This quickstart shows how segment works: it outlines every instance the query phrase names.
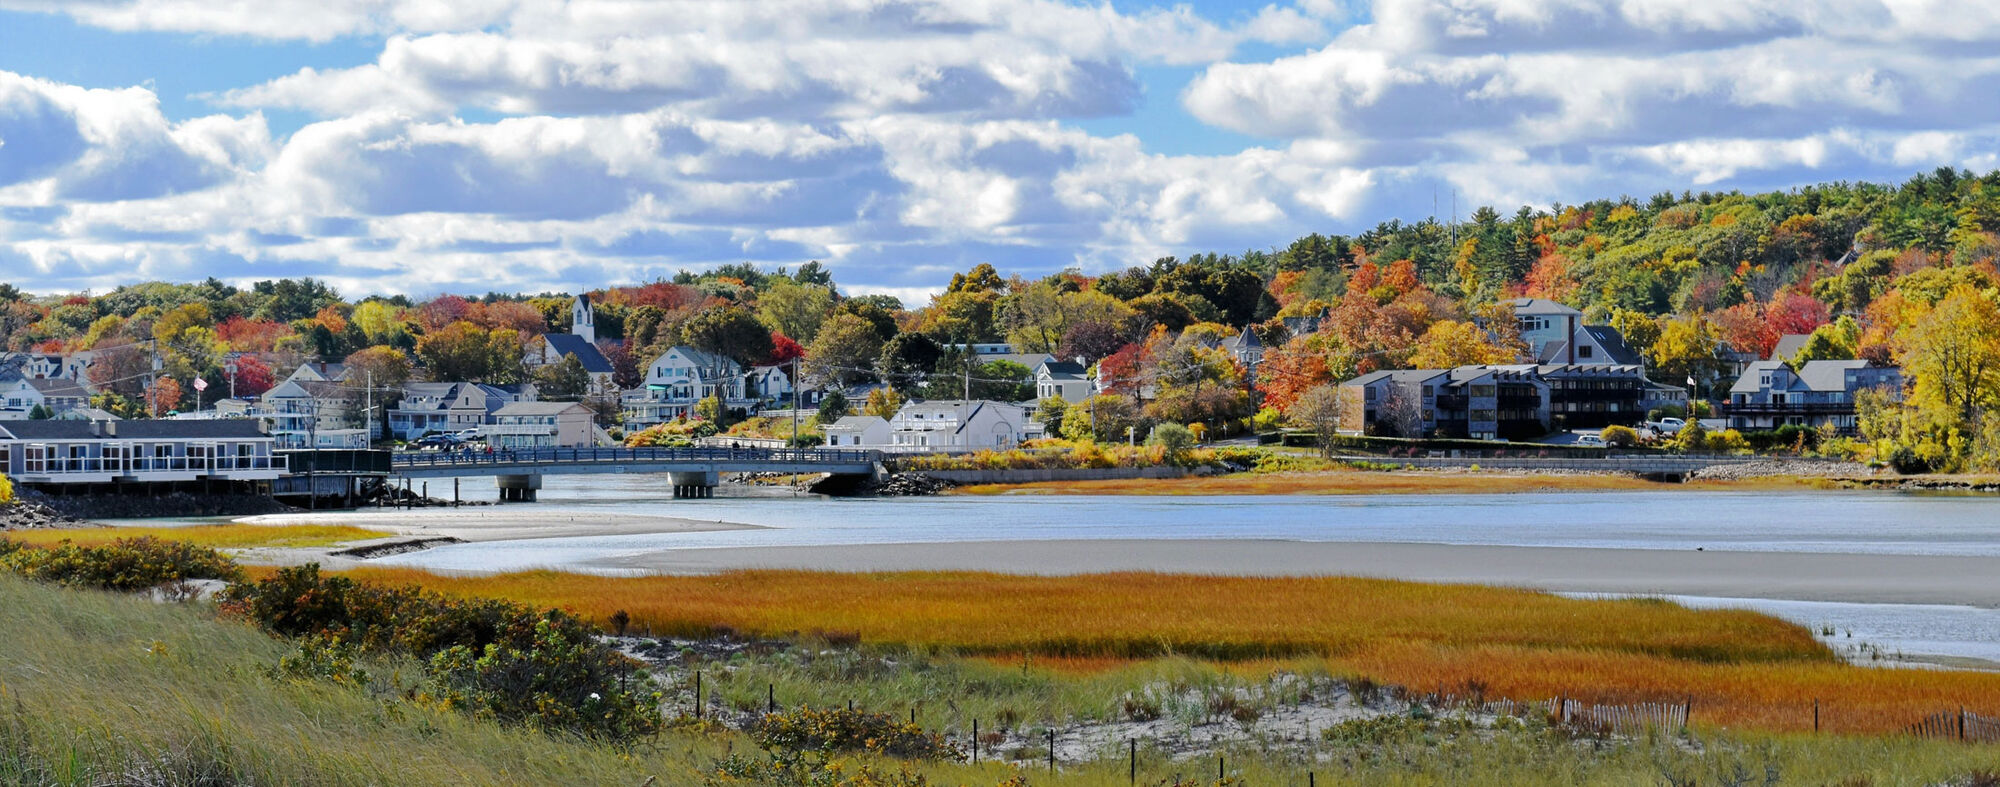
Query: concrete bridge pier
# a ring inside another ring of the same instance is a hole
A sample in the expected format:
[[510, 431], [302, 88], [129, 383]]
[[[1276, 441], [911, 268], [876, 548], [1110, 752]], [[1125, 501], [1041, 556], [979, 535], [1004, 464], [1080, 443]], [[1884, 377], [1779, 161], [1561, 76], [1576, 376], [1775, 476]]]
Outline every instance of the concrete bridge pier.
[[673, 492], [673, 497], [677, 499], [703, 499], [713, 497], [713, 488], [719, 484], [719, 471], [698, 471], [696, 472], [674, 472], [668, 473]]
[[537, 498], [537, 494], [542, 485], [542, 476], [537, 473], [527, 475], [496, 475], [496, 484], [499, 490], [499, 501], [504, 502], [534, 502]]

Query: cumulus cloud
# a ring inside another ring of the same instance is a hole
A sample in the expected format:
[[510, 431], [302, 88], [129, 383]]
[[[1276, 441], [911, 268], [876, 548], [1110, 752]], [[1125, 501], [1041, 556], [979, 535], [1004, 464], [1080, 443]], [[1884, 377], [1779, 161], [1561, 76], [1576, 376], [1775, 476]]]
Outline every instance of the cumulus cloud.
[[1052, 0], [775, 0], [756, 4], [725, 0], [690, 0], [672, 3], [516, 3], [501, 25], [392, 37], [376, 63], [345, 69], [311, 69], [216, 97], [233, 106], [297, 108], [334, 116], [389, 106], [412, 112], [447, 114], [463, 106], [514, 114], [630, 113], [669, 105], [711, 117], [865, 117], [888, 113], [944, 113], [985, 117], [1089, 117], [1129, 113], [1141, 96], [1132, 68], [1138, 63], [1210, 63], [1246, 40], [1295, 42], [1324, 36], [1317, 23], [1288, 8], [1271, 7], [1234, 29], [1225, 29], [1182, 8], [1131, 13]]
[[[1696, 184], [1720, 183], [1749, 171], [1818, 170], [1856, 161], [1905, 167], [1957, 163], [1956, 133], [2000, 124], [2000, 108], [1985, 98], [2000, 87], [2000, 11], [1897, 0], [1844, 0], [1809, 4], [1772, 0], [1715, 3], [1567, 0], [1377, 0], [1369, 23], [1352, 27], [1316, 51], [1266, 61], [1210, 65], [1181, 96], [1189, 112], [1211, 125], [1271, 137], [1348, 141], [1365, 167], [1399, 168], [1426, 161], [1442, 172], [1466, 169], [1458, 163], [1502, 163], [1528, 152], [1550, 167], [1592, 161], [1651, 164], [1650, 173], [1691, 177]], [[1478, 182], [1468, 182], [1480, 199], [1500, 196]], [[1881, 144], [1883, 135], [1907, 137], [1902, 142]]]
[[0, 203], [67, 201], [104, 202], [156, 197], [210, 187], [260, 164], [272, 145], [261, 117], [234, 118], [215, 116], [173, 125], [161, 114], [156, 95], [143, 89], [91, 90], [0, 71]]
[[[1384, 218], [1421, 218], [1438, 195], [1506, 206], [1690, 188], [1768, 188], [1826, 179], [1894, 178], [1942, 164], [1993, 166], [2000, 143], [2000, 7], [1907, 0], [1735, 0], [1274, 0], [1216, 19], [1184, 5], [1137, 9], [1094, 0], [310, 0], [0, 0], [0, 9], [46, 11], [107, 29], [187, 32], [254, 39], [380, 43], [372, 63], [310, 69], [205, 96], [232, 114], [170, 120], [149, 88], [93, 90], [0, 71], [0, 258], [45, 288], [93, 286], [134, 275], [259, 277], [316, 272], [353, 291], [540, 290], [633, 281], [721, 262], [827, 262], [850, 288], [920, 301], [954, 271], [983, 260], [1028, 273], [1078, 266], [1093, 272], [1196, 250], [1267, 248], [1309, 231], [1357, 232]], [[1220, 153], [1164, 156], [1152, 142], [1167, 129], [1115, 122], [1148, 102], [1178, 102], [1158, 117], [1249, 135], [1254, 141]], [[310, 121], [274, 140], [260, 111], [303, 109]], [[1145, 86], [1194, 69], [1199, 74], [1176, 95], [1148, 95]]]

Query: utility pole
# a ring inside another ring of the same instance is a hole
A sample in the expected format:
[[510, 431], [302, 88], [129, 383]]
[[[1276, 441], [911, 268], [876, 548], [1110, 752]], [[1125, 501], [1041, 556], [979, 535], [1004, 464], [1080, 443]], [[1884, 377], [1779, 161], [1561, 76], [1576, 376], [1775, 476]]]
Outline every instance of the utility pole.
[[972, 345], [968, 337], [966, 341], [961, 345], [965, 360], [964, 367], [964, 399], [970, 402], [970, 373], [972, 370], [972, 362], [973, 358]]
[[364, 407], [364, 415], [366, 447], [371, 447], [375, 439], [375, 433], [373, 427], [373, 412], [372, 395], [373, 391], [372, 370], [367, 370], [365, 374]]
[[790, 387], [792, 387], [792, 436], [796, 439], [799, 433], [800, 417], [799, 419], [800, 401], [799, 357], [795, 356], [791, 361]]

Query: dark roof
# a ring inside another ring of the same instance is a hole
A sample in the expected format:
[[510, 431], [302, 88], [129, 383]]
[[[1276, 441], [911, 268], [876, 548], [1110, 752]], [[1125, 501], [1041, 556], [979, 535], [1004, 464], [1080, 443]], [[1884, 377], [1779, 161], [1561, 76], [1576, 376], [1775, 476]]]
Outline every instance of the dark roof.
[[1609, 326], [1584, 326], [1583, 331], [1588, 332], [1598, 345], [1606, 351], [1613, 363], [1627, 365], [1643, 365], [1643, 361], [1637, 352], [1630, 347], [1616, 328]]
[[1041, 364], [1040, 368], [1046, 371], [1053, 376], [1071, 376], [1079, 378], [1083, 377], [1086, 372], [1085, 367], [1073, 361], [1062, 361], [1050, 360]]
[[256, 438], [265, 436], [260, 420], [247, 418], [222, 418], [216, 419], [158, 420], [131, 420], [103, 423], [106, 436], [121, 439], [200, 438]]
[[73, 380], [58, 378], [34, 378], [26, 381], [45, 397], [65, 397], [88, 398], [88, 392]]
[[572, 355], [577, 356], [587, 372], [595, 374], [613, 372], [613, 366], [595, 345], [581, 337], [573, 334], [545, 334], [544, 338], [558, 357]]
[[244, 439], [265, 437], [260, 422], [254, 419], [134, 420], [100, 422], [64, 420], [16, 421], [0, 422], [0, 431], [16, 439], [39, 440], [134, 439]]
[[16, 439], [52, 439], [61, 440], [90, 439], [96, 436], [92, 421], [48, 420], [7, 421], [0, 422], [0, 431]]
[[1254, 331], [1246, 327], [1236, 337], [1223, 341], [1223, 346], [1233, 351], [1240, 351], [1252, 348], [1262, 348], [1261, 340]]
[[1766, 360], [1783, 361], [1789, 360], [1802, 349], [1810, 337], [1810, 334], [1784, 334], [1774, 346], [1772, 353]]

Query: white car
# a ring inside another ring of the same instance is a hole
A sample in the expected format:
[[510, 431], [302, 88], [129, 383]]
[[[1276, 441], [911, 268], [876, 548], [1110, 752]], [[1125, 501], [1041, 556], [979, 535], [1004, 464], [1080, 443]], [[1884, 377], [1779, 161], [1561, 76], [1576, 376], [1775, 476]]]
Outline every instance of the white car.
[[1577, 445], [1588, 447], [1601, 447], [1605, 445], [1601, 435], [1592, 433], [1578, 436]]

